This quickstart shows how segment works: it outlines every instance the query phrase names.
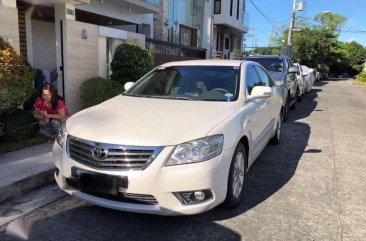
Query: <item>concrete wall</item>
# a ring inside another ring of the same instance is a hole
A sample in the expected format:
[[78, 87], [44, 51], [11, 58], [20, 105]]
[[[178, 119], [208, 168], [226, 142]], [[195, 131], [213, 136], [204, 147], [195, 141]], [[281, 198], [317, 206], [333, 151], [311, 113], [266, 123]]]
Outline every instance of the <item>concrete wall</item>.
[[0, 2], [0, 35], [3, 39], [11, 44], [17, 53], [20, 53], [19, 39], [18, 20], [18, 14], [16, 6], [14, 6], [15, 0], [11, 1], [6, 1], [2, 0], [2, 2]]
[[[67, 94], [67, 101], [70, 112], [74, 113], [82, 109], [82, 105], [80, 97], [80, 86], [86, 79], [98, 76], [99, 74], [99, 66], [98, 49], [99, 41], [98, 26], [71, 20], [67, 20], [66, 24], [67, 34], [67, 38], [66, 42], [67, 46], [67, 50], [65, 57], [67, 60]], [[82, 31], [84, 28], [87, 32], [87, 39], [82, 39]]]
[[34, 68], [42, 69], [46, 69], [52, 71], [57, 66], [56, 59], [56, 46], [55, 27], [55, 23], [48, 22], [36, 20], [31, 20], [32, 32], [32, 45], [33, 59], [32, 63]]

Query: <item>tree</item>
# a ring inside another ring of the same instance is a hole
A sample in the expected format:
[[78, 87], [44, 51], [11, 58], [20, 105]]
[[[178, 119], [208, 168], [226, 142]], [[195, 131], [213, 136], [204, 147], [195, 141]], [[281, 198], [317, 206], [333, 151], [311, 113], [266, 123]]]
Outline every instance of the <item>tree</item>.
[[33, 87], [32, 83], [33, 79], [33, 74], [31, 66], [24, 60], [22, 56], [18, 55], [13, 48], [0, 37], [0, 114], [4, 112], [11, 112], [17, 108], [17, 106], [22, 104], [31, 96]]
[[336, 13], [326, 12], [321, 12], [323, 13], [318, 13], [313, 20], [320, 21], [322, 25], [322, 28], [332, 31], [332, 32], [337, 31], [344, 25], [347, 20], [348, 19], [344, 16]]
[[135, 82], [153, 68], [153, 58], [151, 52], [135, 44], [131, 43], [126, 43], [120, 45], [115, 52], [111, 63], [112, 75], [110, 76], [112, 80], [118, 81], [120, 84], [124, 85], [125, 83], [130, 81]]

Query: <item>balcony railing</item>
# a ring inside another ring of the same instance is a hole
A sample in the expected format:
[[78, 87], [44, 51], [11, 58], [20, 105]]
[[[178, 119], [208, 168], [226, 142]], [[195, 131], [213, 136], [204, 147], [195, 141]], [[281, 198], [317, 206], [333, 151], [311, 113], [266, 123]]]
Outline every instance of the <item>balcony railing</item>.
[[206, 49], [187, 46], [172, 43], [164, 41], [148, 38], [146, 38], [146, 48], [152, 51], [156, 54], [172, 55], [174, 56], [185, 57], [201, 59], [205, 59], [206, 57]]

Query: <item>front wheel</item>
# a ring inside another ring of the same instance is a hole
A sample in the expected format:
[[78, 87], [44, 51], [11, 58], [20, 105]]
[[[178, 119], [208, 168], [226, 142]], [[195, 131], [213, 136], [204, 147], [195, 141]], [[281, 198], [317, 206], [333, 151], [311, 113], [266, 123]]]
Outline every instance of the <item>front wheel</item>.
[[299, 96], [298, 94], [297, 98], [297, 101], [302, 102], [304, 99], [304, 93]]
[[242, 197], [245, 182], [247, 157], [245, 148], [243, 144], [239, 143], [236, 148], [232, 159], [230, 168], [229, 173], [228, 181], [227, 192], [226, 198], [224, 204], [227, 208], [234, 208], [238, 206]]

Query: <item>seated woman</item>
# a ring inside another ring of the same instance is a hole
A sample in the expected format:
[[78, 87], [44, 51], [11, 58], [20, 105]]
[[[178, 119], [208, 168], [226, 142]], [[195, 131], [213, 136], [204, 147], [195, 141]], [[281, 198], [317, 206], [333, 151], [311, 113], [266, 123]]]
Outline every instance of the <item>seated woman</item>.
[[50, 85], [46, 84], [42, 90], [42, 96], [37, 98], [34, 105], [34, 116], [39, 122], [41, 128], [45, 130], [49, 136], [54, 137], [57, 133], [62, 124], [62, 122], [66, 120], [69, 115], [69, 113], [62, 98], [58, 96], [54, 88]]

